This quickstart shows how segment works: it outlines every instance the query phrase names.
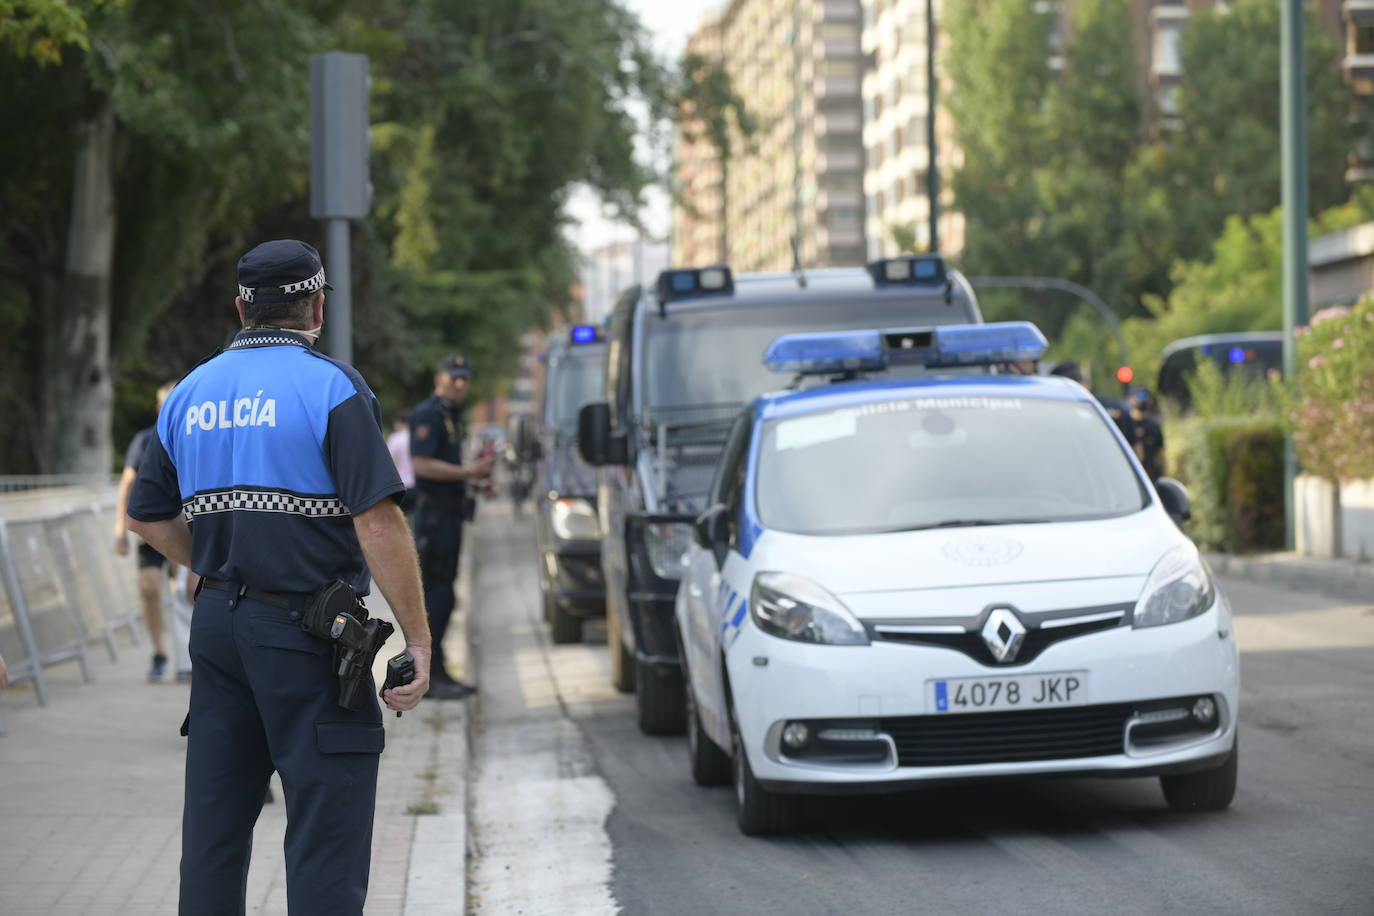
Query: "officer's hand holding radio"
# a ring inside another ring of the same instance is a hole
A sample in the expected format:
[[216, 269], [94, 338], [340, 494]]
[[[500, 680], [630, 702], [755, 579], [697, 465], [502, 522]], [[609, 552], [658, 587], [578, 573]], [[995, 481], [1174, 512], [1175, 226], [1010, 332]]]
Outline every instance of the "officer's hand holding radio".
[[[381, 695], [388, 709], [400, 712], [414, 709], [429, 689], [430, 649], [426, 646], [407, 644], [404, 650], [412, 657], [413, 675], [410, 681], [394, 687], [383, 686]], [[388, 672], [388, 683], [392, 679]]]

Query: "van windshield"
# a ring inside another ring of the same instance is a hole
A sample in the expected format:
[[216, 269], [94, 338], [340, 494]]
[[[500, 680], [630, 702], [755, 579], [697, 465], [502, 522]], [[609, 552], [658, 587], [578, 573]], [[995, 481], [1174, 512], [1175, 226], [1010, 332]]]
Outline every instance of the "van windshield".
[[[734, 308], [669, 315], [666, 321], [653, 314], [646, 318], [646, 344], [644, 357], [645, 401], [651, 414], [664, 415], [686, 411], [739, 406], [760, 394], [788, 386], [793, 376], [771, 371], [762, 363], [766, 347], [779, 336], [791, 333], [947, 324], [966, 321], [962, 308], [938, 303], [939, 312], [927, 311], [912, 302], [884, 299], [859, 302], [814, 301], [780, 306]], [[918, 369], [904, 369], [901, 374], [919, 374]]]
[[588, 347], [569, 352], [556, 362], [550, 375], [548, 398], [550, 414], [545, 420], [551, 425], [564, 432], [576, 432], [579, 410], [584, 405], [598, 400], [602, 397], [603, 361], [603, 350], [599, 347]]

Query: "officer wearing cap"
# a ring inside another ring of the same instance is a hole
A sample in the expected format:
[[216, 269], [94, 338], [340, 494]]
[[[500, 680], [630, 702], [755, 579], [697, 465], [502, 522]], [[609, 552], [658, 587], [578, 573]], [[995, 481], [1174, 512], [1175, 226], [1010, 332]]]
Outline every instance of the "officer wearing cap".
[[309, 595], [337, 579], [364, 595], [375, 578], [398, 620], [416, 668], [412, 684], [387, 690], [384, 702], [393, 710], [414, 709], [428, 687], [430, 640], [413, 546], [396, 499], [404, 490], [384, 442], [377, 400], [356, 370], [315, 350], [328, 286], [317, 250], [301, 241], [279, 240], [258, 245], [239, 260], [237, 309], [244, 328], [224, 351], [218, 351], [187, 374], [169, 395], [141, 464], [128, 507], [130, 526], [163, 554], [205, 577], [195, 605], [190, 646], [195, 672], [191, 690], [182, 843], [180, 914], [242, 914], [252, 834], [273, 770], [281, 774], [288, 814], [286, 857], [289, 910], [298, 914], [361, 914], [366, 896], [378, 763], [384, 740], [380, 708], [370, 692], [356, 710], [342, 707], [331, 644], [301, 628]]
[[415, 539], [419, 553], [425, 601], [434, 648], [430, 697], [459, 700], [473, 692], [470, 687], [452, 678], [446, 670], [442, 643], [455, 602], [454, 581], [457, 575], [468, 481], [482, 479], [490, 474], [492, 462], [488, 459], [464, 466], [462, 456], [461, 406], [466, 398], [472, 368], [465, 357], [456, 353], [439, 360], [434, 378], [434, 393], [412, 410], [410, 447], [417, 497], [413, 518]]

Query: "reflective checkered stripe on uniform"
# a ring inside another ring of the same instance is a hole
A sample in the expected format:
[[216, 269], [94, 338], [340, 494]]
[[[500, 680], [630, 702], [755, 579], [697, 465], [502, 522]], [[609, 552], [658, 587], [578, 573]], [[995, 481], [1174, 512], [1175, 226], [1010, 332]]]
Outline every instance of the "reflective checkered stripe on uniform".
[[183, 510], [188, 521], [202, 515], [234, 511], [283, 513], [311, 517], [337, 517], [351, 515], [338, 496], [304, 495], [275, 490], [265, 490], [246, 488], [235, 488], [227, 490], [199, 493], [183, 503]]

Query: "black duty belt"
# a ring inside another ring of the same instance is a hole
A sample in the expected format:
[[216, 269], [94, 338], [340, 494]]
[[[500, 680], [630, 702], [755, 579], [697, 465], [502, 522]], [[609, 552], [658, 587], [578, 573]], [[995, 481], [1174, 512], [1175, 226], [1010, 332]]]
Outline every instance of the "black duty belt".
[[247, 598], [284, 609], [290, 609], [293, 601], [302, 600], [307, 597], [306, 593], [280, 592], [274, 592], [257, 589], [227, 580], [204, 578], [202, 587], [222, 591], [238, 598]]

